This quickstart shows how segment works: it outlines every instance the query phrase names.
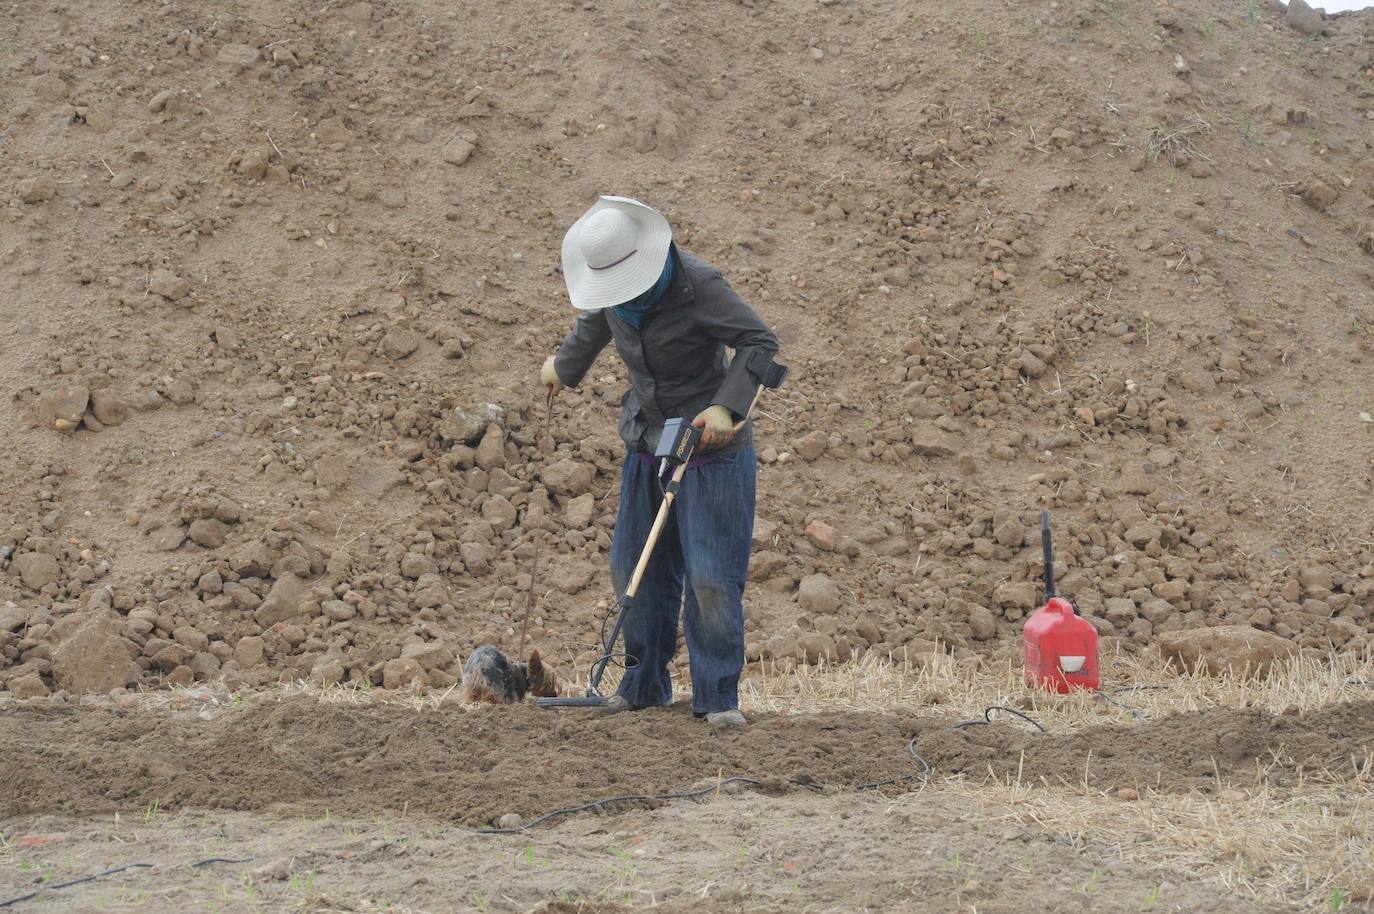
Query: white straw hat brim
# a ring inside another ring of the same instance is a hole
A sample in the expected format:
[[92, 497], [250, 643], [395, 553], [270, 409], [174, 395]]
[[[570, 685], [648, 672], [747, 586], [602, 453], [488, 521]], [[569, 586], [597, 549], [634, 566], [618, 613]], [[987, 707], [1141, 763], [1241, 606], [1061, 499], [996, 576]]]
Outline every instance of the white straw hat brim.
[[[595, 204], [575, 222], [565, 235], [562, 244], [562, 264], [565, 281], [572, 304], [580, 310], [598, 310], [622, 304], [652, 288], [661, 276], [672, 241], [671, 227], [665, 217], [651, 207], [630, 198], [614, 196], [601, 196]], [[608, 208], [618, 209], [633, 220], [635, 232], [632, 253], [617, 263], [598, 269], [588, 264], [579, 241], [582, 229], [591, 217]]]

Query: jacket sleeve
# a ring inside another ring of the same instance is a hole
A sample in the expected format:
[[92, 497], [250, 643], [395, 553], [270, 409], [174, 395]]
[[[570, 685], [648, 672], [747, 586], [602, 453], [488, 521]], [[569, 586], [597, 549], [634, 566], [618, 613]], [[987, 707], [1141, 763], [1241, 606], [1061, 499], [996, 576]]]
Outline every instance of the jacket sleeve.
[[738, 421], [749, 411], [759, 383], [746, 368], [750, 355], [760, 350], [772, 355], [779, 351], [780, 344], [776, 336], [753, 309], [743, 301], [718, 271], [698, 288], [697, 319], [707, 333], [735, 351], [730, 367], [723, 382], [712, 399], [712, 405], [722, 405], [729, 409]]
[[573, 388], [578, 386], [612, 336], [604, 310], [594, 310], [580, 314], [555, 356], [554, 370], [564, 385]]

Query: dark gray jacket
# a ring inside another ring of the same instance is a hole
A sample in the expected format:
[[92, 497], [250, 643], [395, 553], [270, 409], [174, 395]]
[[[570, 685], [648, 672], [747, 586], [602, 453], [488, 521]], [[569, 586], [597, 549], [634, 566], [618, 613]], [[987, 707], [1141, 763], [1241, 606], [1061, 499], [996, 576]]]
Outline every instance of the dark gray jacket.
[[[636, 327], [620, 319], [611, 308], [581, 313], [556, 355], [554, 369], [565, 386], [577, 387], [601, 351], [612, 338], [629, 371], [631, 386], [622, 399], [619, 434], [631, 450], [653, 452], [666, 420], [677, 417], [694, 418], [710, 405], [724, 405], [739, 420], [750, 408], [758, 383], [744, 367], [751, 354], [759, 349], [773, 355], [780, 349], [778, 339], [751, 307], [744, 303], [716, 268], [687, 251], [674, 248], [675, 272], [669, 288]], [[726, 454], [740, 450], [752, 442], [751, 426], [747, 426], [717, 453]], [[733, 361], [727, 356], [726, 347], [736, 350]]]

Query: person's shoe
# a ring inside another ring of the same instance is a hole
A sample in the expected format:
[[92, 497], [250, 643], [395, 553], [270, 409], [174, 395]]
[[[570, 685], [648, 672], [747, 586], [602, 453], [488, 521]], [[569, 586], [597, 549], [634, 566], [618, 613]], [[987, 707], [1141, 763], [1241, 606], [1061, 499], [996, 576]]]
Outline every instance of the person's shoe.
[[705, 718], [711, 726], [720, 729], [745, 726], [748, 720], [738, 709], [730, 709], [721, 711], [708, 713]]

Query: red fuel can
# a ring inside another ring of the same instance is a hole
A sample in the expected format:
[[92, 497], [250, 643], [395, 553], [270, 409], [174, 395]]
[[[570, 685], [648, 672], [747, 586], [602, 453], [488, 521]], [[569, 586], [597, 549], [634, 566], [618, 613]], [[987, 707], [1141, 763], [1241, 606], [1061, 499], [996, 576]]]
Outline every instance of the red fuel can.
[[1074, 612], [1073, 605], [1060, 597], [1051, 597], [1045, 605], [1030, 616], [1023, 627], [1025, 674], [1027, 685], [1037, 685], [1054, 692], [1067, 693], [1074, 689], [1099, 689], [1098, 634], [1092, 624]]

